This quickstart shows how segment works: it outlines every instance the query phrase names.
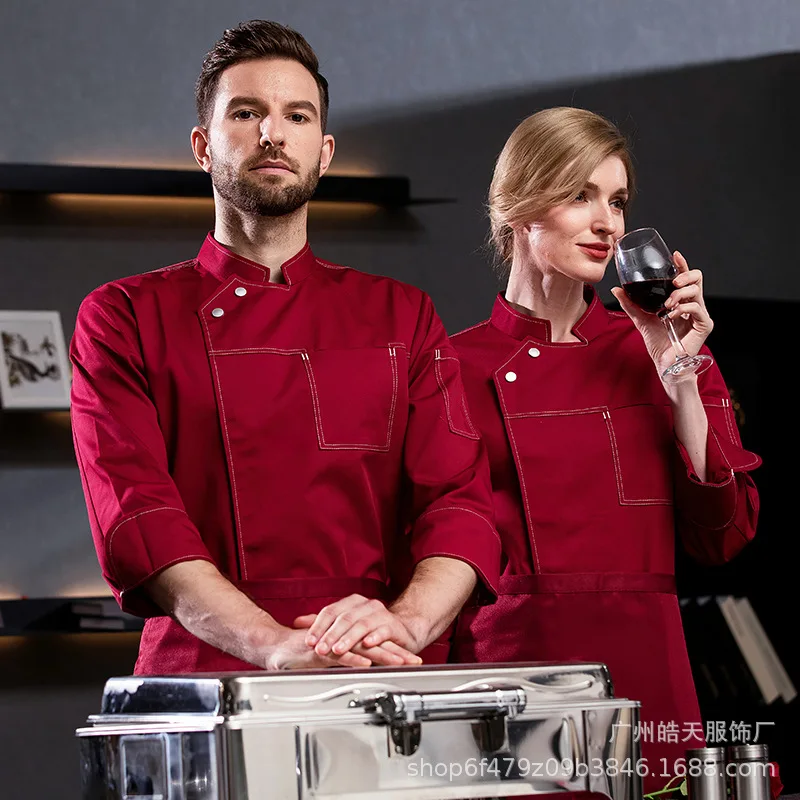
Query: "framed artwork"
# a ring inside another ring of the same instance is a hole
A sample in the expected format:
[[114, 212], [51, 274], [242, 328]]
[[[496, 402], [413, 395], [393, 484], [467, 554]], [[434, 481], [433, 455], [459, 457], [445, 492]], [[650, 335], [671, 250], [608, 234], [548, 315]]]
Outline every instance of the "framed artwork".
[[71, 372], [59, 311], [0, 311], [0, 405], [5, 409], [69, 409]]

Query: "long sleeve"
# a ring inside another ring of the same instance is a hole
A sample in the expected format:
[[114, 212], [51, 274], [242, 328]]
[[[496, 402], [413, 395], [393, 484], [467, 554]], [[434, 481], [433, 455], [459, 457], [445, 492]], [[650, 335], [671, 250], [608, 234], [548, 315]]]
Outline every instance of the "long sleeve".
[[149, 394], [135, 316], [128, 296], [111, 284], [95, 291], [84, 301], [79, 312], [70, 354], [74, 367], [72, 394], [72, 421], [74, 440], [95, 546], [104, 577], [124, 610], [144, 616], [158, 615], [162, 612], [141, 592], [135, 591], [145, 580], [171, 564], [190, 559], [212, 560], [199, 532], [186, 513], [183, 502], [169, 473], [167, 454], [156, 410]]
[[484, 446], [470, 418], [457, 355], [429, 298], [425, 297], [410, 356], [409, 379], [409, 415], [404, 452], [404, 463], [412, 522], [411, 556], [414, 564], [429, 556], [448, 556], [463, 560], [475, 567], [483, 585], [477, 596], [485, 601], [496, 596], [501, 547], [494, 525], [489, 465]]
[[688, 553], [702, 563], [723, 563], [736, 556], [755, 534], [759, 508], [759, 496], [754, 482], [748, 473], [762, 464], [760, 457], [743, 448], [734, 418], [729, 394], [718, 368], [714, 365], [700, 378], [700, 389], [708, 420], [707, 465], [707, 481], [700, 481], [694, 472], [688, 455], [680, 443], [676, 441], [675, 474], [676, 515], [678, 532]]

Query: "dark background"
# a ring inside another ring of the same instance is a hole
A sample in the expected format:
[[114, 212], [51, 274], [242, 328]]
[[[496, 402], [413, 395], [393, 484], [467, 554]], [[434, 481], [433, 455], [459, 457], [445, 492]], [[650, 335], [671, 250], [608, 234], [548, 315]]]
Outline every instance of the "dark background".
[[[498, 287], [482, 247], [487, 229], [483, 206], [494, 160], [510, 131], [524, 116], [551, 105], [577, 105], [608, 115], [631, 137], [641, 189], [628, 225], [653, 225], [705, 275], [708, 306], [716, 323], [709, 344], [744, 411], [743, 441], [765, 460], [755, 475], [763, 505], [758, 536], [739, 558], [722, 568], [699, 567], [676, 553], [681, 595], [735, 594], [748, 595], [796, 685], [800, 680], [793, 640], [796, 628], [795, 466], [788, 461], [797, 444], [794, 422], [796, 353], [793, 328], [800, 301], [800, 275], [796, 265], [800, 8], [789, 2], [582, 2], [575, 0], [484, 2], [269, 2], [134, 4], [10, 0], [0, 12], [8, 43], [0, 52], [0, 162], [191, 167], [192, 86], [202, 56], [224, 27], [261, 15], [298, 27], [316, 48], [332, 87], [331, 130], [337, 138], [339, 172], [409, 175], [414, 196], [453, 200], [391, 212], [371, 207], [314, 206], [309, 239], [320, 257], [409, 281], [429, 292], [451, 333], [485, 318]], [[0, 309], [59, 309], [69, 338], [80, 299], [106, 281], [194, 256], [214, 217], [208, 201], [44, 197], [24, 198], [0, 195]], [[71, 734], [98, 706], [104, 678], [132, 671], [137, 635], [122, 633], [0, 638], [0, 798], [77, 798], [77, 751]], [[92, 549], [66, 414], [0, 413], [0, 598], [106, 594]], [[775, 721], [764, 735], [781, 764], [787, 791], [800, 791], [797, 701], [786, 707], [779, 700], [771, 706], [703, 709], [741, 722]], [[606, 301], [615, 278], [611, 273], [600, 288]]]

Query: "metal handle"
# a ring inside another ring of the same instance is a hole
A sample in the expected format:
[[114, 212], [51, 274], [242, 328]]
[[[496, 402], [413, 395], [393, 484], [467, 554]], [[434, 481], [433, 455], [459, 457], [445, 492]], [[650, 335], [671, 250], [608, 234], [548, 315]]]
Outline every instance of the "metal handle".
[[387, 725], [397, 753], [409, 756], [417, 751], [421, 740], [421, 722], [425, 720], [448, 720], [477, 717], [487, 729], [485, 738], [493, 743], [489, 749], [497, 749], [505, 738], [505, 719], [514, 717], [525, 708], [527, 698], [524, 689], [518, 688], [435, 693], [383, 692], [362, 700], [352, 700], [349, 707], [363, 707], [367, 713], [375, 714], [376, 722]]
[[477, 716], [483, 717], [501, 715], [512, 718], [525, 709], [526, 701], [526, 692], [521, 688], [464, 692], [416, 693], [384, 692], [362, 700], [352, 701], [350, 705], [364, 707], [366, 711], [377, 715], [381, 721], [388, 724], [411, 723], [426, 720], [467, 718]]

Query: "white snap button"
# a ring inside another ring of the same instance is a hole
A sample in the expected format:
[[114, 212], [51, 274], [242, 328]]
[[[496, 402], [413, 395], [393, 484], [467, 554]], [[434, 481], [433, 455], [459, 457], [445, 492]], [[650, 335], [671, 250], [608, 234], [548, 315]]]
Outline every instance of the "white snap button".
[[536, 347], [532, 347], [527, 351], [530, 356], [535, 358], [540, 356], [541, 354], [540, 350]]
[[234, 290], [235, 295], [242, 297], [246, 295], [248, 290], [244, 287], [240, 286]]
[[213, 309], [211, 313], [213, 317], [214, 317], [218, 318], [223, 316], [224, 314], [224, 310], [218, 307]]
[[516, 373], [512, 371], [510, 371], [505, 374], [505, 380], [509, 382], [513, 382], [516, 381], [517, 377]]

